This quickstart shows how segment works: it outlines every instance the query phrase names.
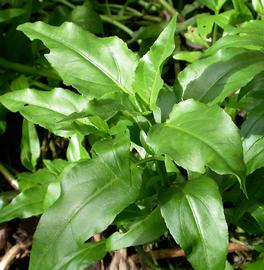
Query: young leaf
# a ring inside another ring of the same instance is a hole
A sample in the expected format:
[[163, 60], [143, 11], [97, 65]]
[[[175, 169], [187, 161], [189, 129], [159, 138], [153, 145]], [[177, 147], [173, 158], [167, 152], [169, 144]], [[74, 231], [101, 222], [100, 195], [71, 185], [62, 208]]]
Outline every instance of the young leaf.
[[17, 218], [27, 218], [41, 214], [47, 210], [58, 198], [60, 194], [60, 182], [54, 182], [54, 183], [38, 186], [33, 187], [25, 190], [18, 195], [7, 205], [1, 209], [0, 214], [0, 223], [1, 223]]
[[236, 28], [232, 28], [226, 32], [224, 36], [218, 40], [215, 44], [205, 51], [202, 57], [206, 57], [215, 54], [218, 50], [226, 48], [243, 48], [247, 49], [258, 50], [264, 47], [264, 38], [263, 34], [264, 21], [260, 21], [252, 20], [253, 21], [246, 22]]
[[8, 8], [10, 9], [6, 9], [0, 10], [0, 23], [7, 21], [16, 17], [20, 16], [25, 13], [25, 9], [21, 8]]
[[241, 134], [243, 138], [244, 159], [247, 167], [247, 174], [251, 174], [255, 170], [264, 166], [263, 162], [264, 156], [264, 115], [263, 104], [258, 107], [249, 114], [249, 116], [243, 124], [241, 130]]
[[205, 5], [216, 13], [218, 13], [226, 1], [227, 0], [200, 0], [198, 1]]
[[207, 103], [208, 102], [215, 104], [224, 100], [224, 98], [241, 87], [245, 85], [254, 78], [254, 76], [264, 70], [264, 53], [260, 51], [253, 51], [235, 48], [229, 48], [218, 51], [215, 55], [199, 60], [188, 66], [179, 74], [178, 79], [179, 85], [175, 84], [176, 91], [183, 91], [183, 99], [193, 98]]
[[23, 31], [31, 40], [35, 39], [39, 39], [50, 49], [50, 53], [45, 56], [60, 75], [64, 83], [71, 85], [77, 89], [81, 93], [87, 96], [99, 98], [106, 94], [113, 92], [122, 92], [133, 95], [132, 83], [134, 78], [134, 74], [138, 61], [136, 54], [129, 50], [124, 42], [120, 39], [116, 37], [99, 38], [80, 27], [72, 23], [65, 22], [59, 27], [49, 25], [42, 22], [37, 22], [33, 23], [26, 23], [18, 27], [18, 30]]
[[[57, 202], [42, 216], [34, 238], [30, 264], [30, 269], [47, 270], [53, 270], [55, 265], [60, 263], [60, 269], [64, 269], [64, 265], [68, 263], [67, 257], [79, 250], [79, 246], [93, 235], [102, 231], [113, 222], [114, 218], [125, 208], [130, 204], [134, 202], [138, 195], [141, 183], [141, 178], [139, 170], [130, 164], [129, 155], [129, 139], [127, 135], [112, 140], [108, 140], [94, 144], [94, 152], [98, 156], [90, 160], [82, 161], [73, 165], [65, 171], [62, 177], [62, 189], [61, 196]], [[81, 269], [77, 262], [76, 269]], [[41, 254], [41, 260], [38, 259]]]
[[187, 100], [175, 105], [168, 120], [164, 123], [154, 126], [148, 134], [147, 142], [156, 154], [161, 155], [167, 154], [172, 159], [179, 165], [189, 170], [202, 173], [205, 171], [205, 166], [209, 167], [216, 172], [220, 174], [232, 174], [237, 176], [242, 188], [245, 189], [245, 166], [243, 160], [242, 144], [238, 130], [228, 115], [221, 109], [217, 106], [211, 106], [192, 100]]
[[21, 148], [21, 160], [22, 164], [29, 170], [34, 172], [35, 168], [37, 161], [40, 155], [40, 144], [37, 132], [35, 127], [33, 123], [30, 122], [25, 119], [23, 119], [22, 133]]
[[109, 237], [106, 241], [106, 246], [109, 251], [116, 250], [127, 247], [132, 246], [141, 245], [155, 240], [165, 233], [167, 229], [163, 219], [160, 213], [160, 208], [158, 207], [153, 211], [146, 217], [140, 221], [134, 224], [130, 227], [128, 231], [122, 234], [118, 233], [115, 233]]
[[264, 205], [258, 205], [256, 209], [253, 210], [255, 211], [252, 211], [251, 215], [253, 216], [258, 223], [263, 232], [264, 232]]
[[57, 134], [66, 135], [73, 133], [73, 135], [78, 127], [73, 121], [62, 121], [68, 115], [87, 109], [89, 101], [83, 98], [81, 95], [73, 93], [68, 90], [59, 88], [56, 88], [48, 92], [30, 89], [21, 90], [8, 93], [5, 94], [0, 97], [0, 102], [12, 112], [20, 112], [26, 119], [42, 126]]
[[201, 177], [188, 181], [184, 187], [171, 188], [161, 194], [161, 213], [164, 218], [168, 228], [177, 243], [183, 248], [187, 258], [196, 270], [223, 270], [225, 266], [228, 242], [228, 232], [226, 223], [220, 194], [216, 183], [211, 179], [204, 176], [199, 176]]
[[158, 38], [147, 53], [141, 58], [137, 67], [135, 75], [135, 80], [133, 84], [134, 91], [137, 92], [144, 102], [148, 105], [150, 109], [154, 110], [156, 107], [156, 101], [158, 97], [159, 92], [162, 87], [163, 83], [161, 76], [162, 67], [164, 62], [172, 53], [175, 47], [174, 43], [174, 35], [176, 27], [176, 17], [174, 17], [168, 25], [162, 32]]
[[67, 149], [67, 153], [66, 153], [68, 161], [74, 162], [82, 159], [89, 159], [90, 157], [88, 153], [82, 144], [83, 138], [83, 137], [81, 134], [77, 133], [76, 134], [71, 136], [70, 139], [70, 141]]

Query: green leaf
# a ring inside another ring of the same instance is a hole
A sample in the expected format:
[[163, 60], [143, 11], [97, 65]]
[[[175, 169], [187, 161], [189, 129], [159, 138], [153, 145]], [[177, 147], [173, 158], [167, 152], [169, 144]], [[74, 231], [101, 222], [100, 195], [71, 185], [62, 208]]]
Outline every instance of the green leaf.
[[0, 23], [7, 21], [16, 17], [20, 16], [25, 13], [25, 10], [21, 8], [8, 8], [10, 9], [6, 9], [0, 10]]
[[264, 38], [263, 33], [264, 21], [259, 21], [253, 20], [244, 23], [238, 27], [229, 29], [222, 38], [219, 39], [215, 44], [205, 51], [202, 57], [207, 57], [207, 56], [215, 54], [218, 50], [226, 48], [243, 48], [247, 49], [258, 50], [264, 47]]
[[216, 16], [204, 13], [196, 16], [197, 25], [198, 31], [200, 35], [203, 39], [207, 39], [208, 34], [209, 34], [212, 32], [215, 21], [215, 17]]
[[250, 10], [247, 6], [244, 0], [232, 0], [232, 1], [234, 8], [239, 14], [241, 18], [241, 21], [251, 20], [252, 19], [252, 15]]
[[262, 15], [264, 14], [264, 0], [252, 0], [252, 4], [254, 9], [255, 9], [255, 11]]
[[20, 191], [24, 191], [27, 189], [38, 186], [44, 185], [55, 182], [59, 173], [57, 172], [53, 172], [46, 168], [42, 168], [44, 169], [40, 169], [33, 173], [25, 172], [18, 174], [17, 178], [19, 186]]
[[256, 209], [253, 209], [255, 210], [251, 212], [251, 214], [258, 223], [263, 232], [264, 232], [264, 205], [258, 205]]
[[92, 3], [86, 2], [83, 5], [79, 6], [75, 6], [70, 15], [70, 20], [75, 23], [81, 26], [85, 29], [93, 33], [98, 34], [102, 34], [103, 32], [103, 25], [99, 15], [94, 11]]
[[196, 270], [223, 270], [225, 267], [228, 242], [228, 232], [226, 223], [220, 194], [216, 183], [211, 179], [204, 176], [199, 176], [201, 177], [188, 181], [184, 187], [171, 188], [161, 194], [161, 212], [169, 230], [176, 242], [183, 248], [187, 258]]
[[199, 2], [205, 5], [210, 9], [214, 11], [216, 13], [218, 13], [226, 1], [227, 0], [199, 0]]
[[176, 52], [173, 56], [174, 59], [177, 60], [188, 61], [186, 62], [192, 63], [196, 61], [198, 59], [199, 59], [202, 53], [199, 51], [178, 51], [180, 52]]
[[70, 141], [67, 149], [67, 153], [66, 153], [68, 161], [74, 162], [82, 159], [90, 159], [90, 157], [88, 153], [82, 144], [83, 139], [84, 139], [83, 135], [76, 133], [76, 134], [71, 136], [70, 139]]
[[176, 27], [176, 17], [174, 17], [168, 25], [162, 32], [158, 38], [147, 53], [141, 58], [137, 67], [135, 76], [135, 80], [133, 84], [134, 91], [137, 92], [144, 102], [148, 105], [150, 109], [154, 110], [156, 107], [156, 101], [158, 97], [159, 92], [163, 85], [163, 81], [161, 77], [161, 73], [163, 64], [166, 59], [171, 55], [175, 47], [174, 42], [174, 35]]
[[[66, 258], [75, 252], [79, 250], [79, 246], [92, 236], [106, 229], [113, 221], [116, 216], [125, 208], [136, 200], [140, 189], [141, 181], [140, 171], [132, 165], [129, 159], [130, 155], [129, 150], [130, 143], [127, 135], [122, 135], [113, 140], [108, 140], [97, 143], [93, 146], [93, 151], [97, 156], [90, 160], [81, 161], [73, 165], [64, 172], [62, 176], [62, 189], [61, 196], [53, 206], [42, 216], [34, 237], [32, 253], [31, 254], [30, 269], [47, 270], [55, 270], [58, 263], [61, 269], [69, 269], [63, 267], [68, 263]], [[77, 261], [76, 269], [81, 269]], [[38, 259], [41, 253], [41, 260]]]
[[264, 70], [264, 53], [260, 51], [252, 51], [235, 48], [229, 48], [218, 51], [215, 55], [199, 60], [188, 66], [178, 75], [178, 84], [175, 85], [176, 91], [182, 91], [184, 99], [194, 98], [203, 102], [210, 102], [215, 104], [224, 100], [226, 96], [227, 96], [238, 89], [244, 86], [255, 77], [254, 76]]
[[264, 98], [264, 92], [263, 94], [264, 84], [264, 72], [260, 72], [262, 73], [257, 74], [252, 81], [250, 81], [247, 85], [240, 89], [240, 90], [238, 98], [240, 99], [245, 96], [246, 99], [250, 99], [248, 98], [251, 97], [255, 99], [254, 106], [255, 109], [257, 103], [259, 102], [263, 102]]
[[43, 185], [30, 188], [22, 192], [13, 199], [8, 205], [1, 209], [0, 214], [0, 223], [1, 223], [17, 218], [27, 218], [41, 214], [45, 212], [58, 198], [60, 194], [60, 185], [59, 181], [48, 185]]
[[92, 264], [101, 259], [106, 255], [106, 250], [105, 243], [106, 242], [103, 241], [96, 243], [88, 243], [81, 245], [77, 248], [79, 249], [68, 256], [67, 256], [60, 262], [54, 266], [53, 270], [76, 270], [85, 269], [87, 266]]
[[77, 112], [85, 110], [88, 106], [89, 101], [84, 98], [80, 95], [65, 89], [56, 88], [50, 91], [43, 91], [28, 89], [11, 92], [5, 94], [0, 97], [0, 102], [12, 112], [20, 112], [26, 119], [43, 127], [59, 135], [68, 135], [75, 134], [76, 130], [81, 129], [81, 127], [85, 128], [92, 124], [70, 121], [63, 121], [65, 117]]
[[37, 161], [40, 155], [40, 144], [37, 132], [35, 127], [33, 123], [30, 122], [25, 119], [23, 119], [22, 131], [21, 150], [21, 161], [24, 166], [30, 171], [34, 171], [37, 163]]
[[161, 155], [167, 155], [179, 165], [186, 169], [196, 172], [204, 173], [206, 165], [219, 174], [231, 174], [236, 175], [242, 187], [245, 191], [245, 166], [243, 160], [242, 144], [239, 133], [237, 128], [229, 116], [221, 109], [217, 106], [211, 106], [192, 100], [187, 100], [175, 105], [168, 120], [164, 123], [154, 126], [148, 134], [147, 142], [156, 154]]
[[241, 130], [241, 134], [243, 138], [244, 159], [247, 167], [247, 175], [248, 175], [255, 171], [255, 170], [264, 166], [263, 162], [264, 156], [264, 110], [262, 104], [258, 107], [249, 114], [249, 116], [243, 124]]
[[264, 266], [264, 259], [261, 259], [257, 261], [249, 264], [246, 266], [245, 270], [263, 270]]
[[24, 89], [29, 88], [29, 84], [28, 79], [26, 76], [22, 75], [18, 77], [12, 81], [10, 86], [13, 91], [21, 90]]
[[115, 233], [109, 237], [106, 241], [106, 246], [109, 251], [116, 250], [123, 248], [126, 248], [132, 246], [142, 245], [155, 240], [165, 233], [167, 229], [163, 219], [160, 213], [160, 208], [158, 207], [154, 210], [150, 214], [140, 221], [134, 224], [129, 228], [127, 232], [123, 233]]
[[99, 38], [88, 32], [82, 28], [72, 23], [65, 22], [61, 26], [57, 27], [48, 25], [42, 22], [37, 22], [33, 23], [26, 23], [18, 27], [18, 30], [23, 31], [31, 40], [35, 39], [39, 39], [50, 49], [50, 53], [45, 56], [60, 75], [64, 83], [71, 85], [83, 94], [90, 97], [101, 97], [106, 94], [114, 92], [122, 92], [133, 95], [132, 83], [134, 78], [134, 74], [138, 61], [136, 54], [129, 50], [123, 41], [116, 37]]

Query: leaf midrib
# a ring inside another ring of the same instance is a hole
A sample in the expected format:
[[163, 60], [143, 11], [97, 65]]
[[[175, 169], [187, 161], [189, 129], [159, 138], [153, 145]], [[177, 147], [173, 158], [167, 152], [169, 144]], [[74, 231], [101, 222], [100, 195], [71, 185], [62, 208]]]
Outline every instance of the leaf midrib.
[[185, 194], [185, 199], [186, 197], [187, 204], [191, 210], [192, 216], [195, 222], [194, 222], [196, 226], [198, 233], [199, 239], [200, 237], [200, 242], [202, 243], [202, 247], [205, 255], [205, 259], [209, 270], [210, 268], [209, 258], [207, 250], [207, 247], [205, 241], [203, 241], [205, 238], [203, 234], [200, 222], [198, 220], [199, 218], [195, 216], [196, 212], [197, 211], [194, 211], [191, 200], [191, 197], [187, 194]]
[[[33, 29], [29, 29], [32, 31], [38, 34], [40, 34], [46, 38], [54, 42], [54, 41], [76, 53], [86, 60], [90, 63], [100, 71], [107, 77], [111, 80], [124, 92], [130, 95], [131, 95], [131, 92], [122, 86], [111, 74], [106, 71], [105, 71], [103, 67], [99, 65], [95, 62], [87, 55], [83, 53], [82, 52], [82, 51], [76, 48], [66, 41], [62, 42], [62, 41], [53, 37], [53, 39], [49, 36], [42, 32], [38, 32]], [[47, 42], [42, 41], [45, 43]], [[115, 60], [114, 61], [115, 63]]]
[[[116, 178], [114, 178], [110, 181], [100, 189], [99, 189], [90, 197], [86, 200], [84, 202], [82, 206], [76, 208], [74, 212], [71, 215], [66, 221], [62, 227], [62, 229], [57, 232], [53, 238], [53, 240], [52, 242], [50, 241], [46, 248], [46, 250], [42, 252], [42, 257], [45, 257], [49, 252], [51, 246], [55, 245], [57, 240], [61, 234], [65, 231], [66, 228], [71, 222], [78, 213], [93, 199], [107, 188], [113, 184], [114, 183], [118, 181], [118, 179]], [[79, 184], [88, 184], [85, 182], [83, 182]], [[37, 266], [36, 264], [35, 266]]]
[[240, 176], [235, 173], [235, 171], [224, 158], [220, 152], [213, 148], [213, 146], [211, 144], [199, 137], [195, 135], [193, 134], [195, 133], [191, 133], [186, 130], [183, 129], [177, 126], [173, 126], [172, 124], [168, 123], [165, 124], [165, 125], [170, 128], [176, 129], [176, 130], [181, 132], [197, 140], [202, 142], [204, 144], [214, 152], [218, 155], [225, 164], [231, 171], [232, 172], [240, 178]]

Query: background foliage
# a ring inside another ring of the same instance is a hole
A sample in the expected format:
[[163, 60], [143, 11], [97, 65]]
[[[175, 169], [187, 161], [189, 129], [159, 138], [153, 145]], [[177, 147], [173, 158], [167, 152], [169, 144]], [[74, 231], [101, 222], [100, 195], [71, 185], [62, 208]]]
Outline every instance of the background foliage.
[[[90, 267], [116, 269], [193, 269], [197, 270], [264, 269], [263, 251], [264, 213], [264, 124], [264, 93], [264, 2], [260, 0], [169, 1], [163, 0], [92, 1], [72, 0], [25, 1], [3, 0], [0, 4], [0, 131], [1, 157], [0, 206], [2, 269], [75, 270]], [[187, 258], [179, 258], [171, 253], [174, 249]]]

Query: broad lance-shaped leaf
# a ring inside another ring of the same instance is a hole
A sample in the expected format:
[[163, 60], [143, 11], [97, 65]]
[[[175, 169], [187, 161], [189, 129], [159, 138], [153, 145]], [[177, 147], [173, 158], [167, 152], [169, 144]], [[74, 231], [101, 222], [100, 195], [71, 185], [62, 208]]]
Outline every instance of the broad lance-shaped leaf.
[[0, 223], [1, 223], [17, 218], [27, 218], [39, 215], [46, 211], [58, 198], [60, 194], [60, 182], [55, 182], [47, 185], [36, 186], [25, 190], [18, 195], [7, 205], [1, 209], [0, 214]]
[[174, 39], [174, 35], [176, 27], [176, 18], [175, 16], [163, 31], [147, 53], [141, 58], [137, 67], [135, 75], [135, 80], [133, 84], [134, 91], [138, 93], [138, 94], [142, 99], [152, 110], [156, 108], [156, 101], [158, 97], [159, 92], [163, 85], [163, 81], [161, 77], [161, 73], [163, 64], [166, 59], [171, 55], [174, 49], [175, 45]]
[[[68, 260], [66, 258], [79, 250], [79, 246], [92, 236], [106, 229], [113, 221], [116, 216], [125, 208], [136, 200], [141, 186], [141, 178], [140, 171], [129, 162], [130, 155], [129, 151], [130, 143], [129, 139], [127, 135], [123, 135], [113, 140], [107, 140], [103, 142], [96, 143], [93, 148], [93, 151], [97, 156], [90, 160], [81, 161], [72, 165], [62, 176], [62, 187], [61, 196], [51, 208], [42, 216], [36, 232], [34, 238], [30, 264], [30, 269], [47, 270], [55, 270], [58, 264], [60, 269], [73, 269], [67, 267]], [[84, 261], [76, 261], [76, 269], [80, 269], [86, 262], [84, 257]]]
[[40, 155], [40, 144], [37, 132], [35, 127], [33, 123], [30, 122], [25, 119], [23, 119], [22, 133], [21, 148], [21, 161], [24, 166], [29, 170], [33, 171], [34, 170], [37, 163], [37, 161]]
[[167, 154], [171, 158], [179, 165], [186, 169], [197, 172], [203, 173], [206, 165], [216, 172], [220, 174], [231, 174], [236, 175], [242, 187], [245, 191], [245, 166], [243, 160], [243, 155], [241, 139], [237, 128], [229, 116], [222, 109], [217, 106], [211, 106], [192, 100], [187, 100], [175, 105], [168, 120], [164, 123], [154, 126], [148, 134], [147, 142], [156, 154], [161, 155]]
[[56, 171], [48, 168], [44, 168], [32, 173], [27, 172], [19, 174], [17, 178], [20, 192], [11, 202], [1, 209], [0, 214], [0, 223], [5, 222], [11, 220], [15, 218], [30, 218], [28, 217], [39, 215], [46, 211], [58, 198], [60, 194], [61, 189], [60, 188], [59, 175], [62, 171], [68, 164], [67, 161], [58, 160], [50, 161], [49, 167], [56, 166]]
[[86, 122], [79, 120], [65, 120], [67, 116], [86, 110], [89, 106], [89, 101], [80, 95], [65, 89], [56, 88], [50, 91], [42, 91], [31, 89], [20, 90], [4, 94], [0, 98], [1, 103], [12, 112], [20, 112], [26, 119], [43, 127], [61, 136], [68, 136], [76, 133], [76, 129], [87, 133], [90, 129], [92, 133], [98, 129], [93, 124], [91, 120]]
[[173, 187], [161, 194], [161, 212], [169, 230], [176, 242], [183, 248], [187, 258], [190, 262], [195, 270], [224, 270], [228, 244], [228, 229], [225, 219], [221, 197], [216, 183], [210, 178], [202, 176], [195, 179], [189, 180], [185, 186]]
[[158, 207], [154, 210], [150, 214], [140, 221], [132, 225], [127, 232], [123, 233], [124, 234], [119, 233], [115, 233], [109, 237], [106, 241], [106, 246], [109, 251], [116, 250], [127, 247], [132, 246], [141, 245], [155, 240], [165, 233], [167, 229], [163, 219], [160, 212], [160, 208]]
[[244, 23], [235, 28], [232, 28], [226, 32], [224, 36], [221, 38], [212, 46], [204, 52], [203, 57], [207, 57], [207, 56], [215, 54], [219, 50], [225, 48], [232, 48], [230, 47], [243, 48], [247, 49], [258, 50], [264, 48], [264, 37], [263, 33], [264, 21], [259, 21], [253, 20]]
[[193, 98], [206, 103], [209, 102], [215, 104], [224, 100], [226, 96], [227, 96], [238, 89], [244, 86], [255, 77], [255, 75], [263, 71], [264, 69], [264, 53], [260, 51], [256, 51], [234, 48], [227, 48], [217, 52], [216, 54], [209, 57], [200, 59], [187, 67], [178, 75], [178, 81], [175, 85], [175, 91], [182, 92], [183, 99]]
[[126, 44], [120, 39], [116, 37], [99, 38], [75, 24], [66, 22], [59, 26], [51, 26], [42, 22], [37, 22], [33, 23], [25, 23], [17, 28], [24, 32], [31, 40], [35, 39], [39, 39], [50, 49], [50, 53], [45, 56], [59, 74], [65, 83], [73, 86], [82, 94], [92, 97], [100, 97], [111, 92], [124, 92], [133, 95], [132, 84], [134, 74], [138, 61], [137, 55], [128, 49]]
[[244, 158], [247, 168], [247, 174], [250, 174], [256, 170], [264, 166], [264, 115], [263, 104], [258, 107], [249, 114], [249, 116], [242, 125], [241, 132], [243, 139]]

